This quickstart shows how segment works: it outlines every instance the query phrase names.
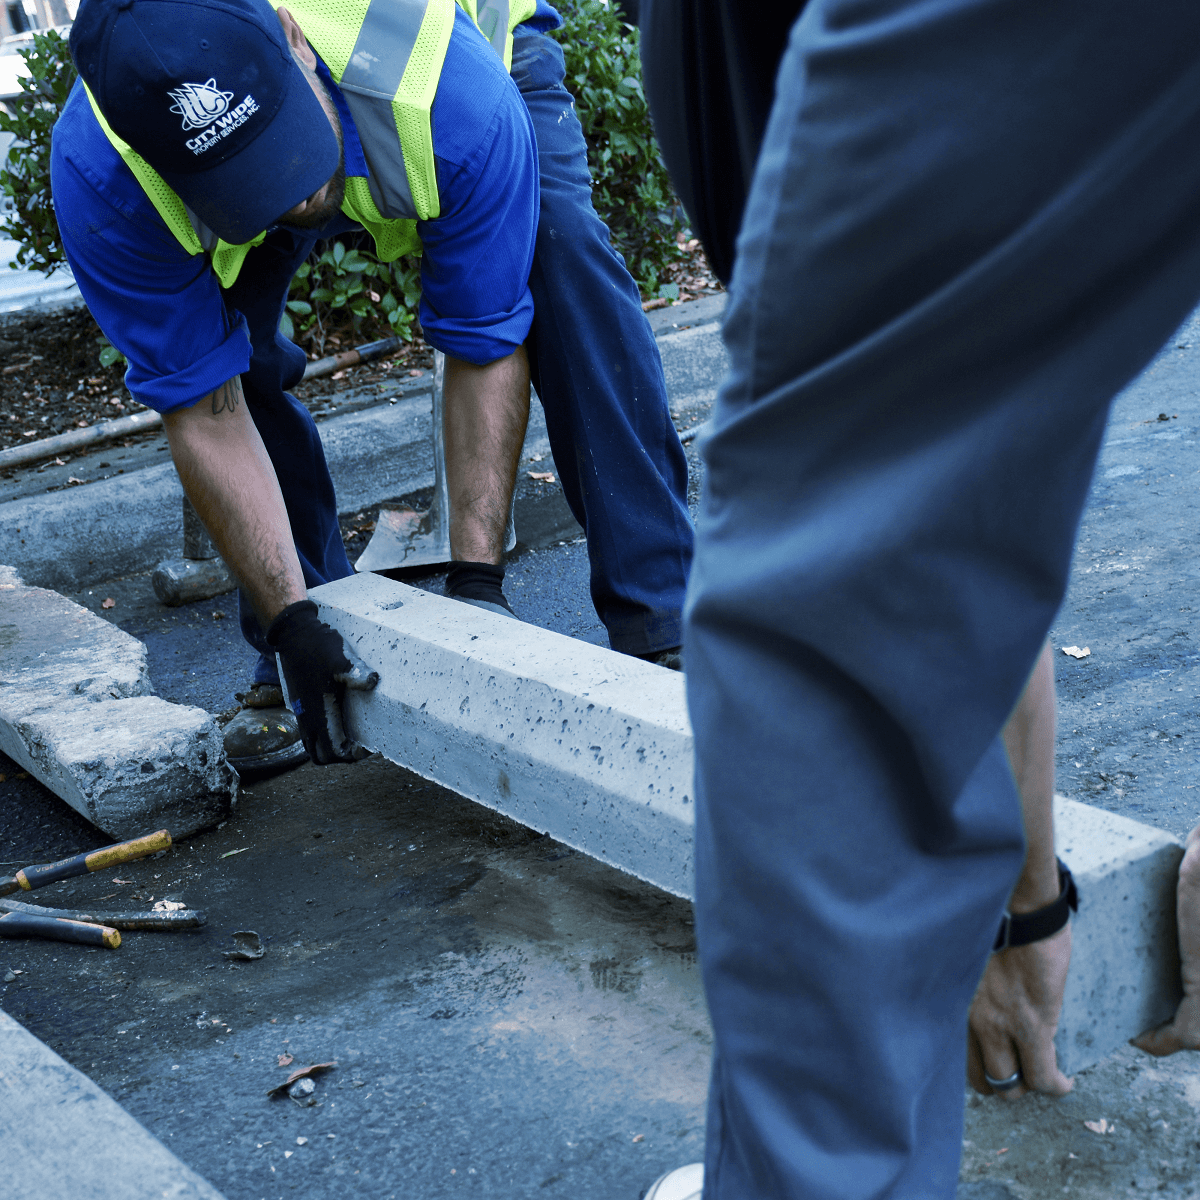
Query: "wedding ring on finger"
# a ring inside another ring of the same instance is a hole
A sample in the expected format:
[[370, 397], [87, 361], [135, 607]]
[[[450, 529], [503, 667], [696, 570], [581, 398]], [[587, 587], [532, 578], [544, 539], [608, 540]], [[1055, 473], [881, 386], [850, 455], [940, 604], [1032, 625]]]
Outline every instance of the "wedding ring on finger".
[[1018, 1068], [1012, 1075], [1003, 1079], [997, 1079], [984, 1072], [984, 1077], [988, 1085], [996, 1092], [1004, 1092], [1019, 1086], [1023, 1081], [1022, 1071]]

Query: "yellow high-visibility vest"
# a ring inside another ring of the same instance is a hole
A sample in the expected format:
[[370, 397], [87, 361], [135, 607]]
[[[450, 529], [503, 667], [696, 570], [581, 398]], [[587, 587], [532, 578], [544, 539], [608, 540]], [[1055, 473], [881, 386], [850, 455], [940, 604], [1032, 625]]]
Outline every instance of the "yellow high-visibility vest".
[[[343, 93], [358, 130], [370, 176], [347, 176], [342, 211], [372, 234], [380, 261], [389, 262], [420, 249], [416, 221], [436, 218], [440, 213], [430, 121], [430, 114], [454, 20], [455, 0], [268, 0], [275, 9], [285, 2]], [[265, 231], [238, 246], [226, 243], [205, 226], [151, 166], [110, 128], [86, 84], [87, 97], [103, 132], [125, 162], [172, 233], [190, 255], [206, 253], [223, 288], [232, 286], [250, 249], [264, 241]], [[537, 0], [458, 0], [510, 69], [514, 28], [534, 14]]]

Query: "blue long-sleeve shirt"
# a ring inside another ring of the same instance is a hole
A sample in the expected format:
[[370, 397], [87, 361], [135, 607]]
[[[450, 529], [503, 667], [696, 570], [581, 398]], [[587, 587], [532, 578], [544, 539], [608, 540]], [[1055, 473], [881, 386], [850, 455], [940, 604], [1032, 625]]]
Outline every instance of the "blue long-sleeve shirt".
[[[83, 89], [77, 84], [54, 130], [51, 171], [55, 207], [66, 252], [80, 290], [100, 328], [129, 361], [125, 382], [137, 401], [160, 411], [189, 406], [249, 366], [251, 347], [245, 319], [225, 305], [220, 286], [204, 255], [187, 254], [97, 124]], [[423, 244], [420, 318], [427, 342], [449, 355], [480, 365], [509, 355], [524, 341], [532, 322], [533, 306], [528, 287], [538, 216], [538, 166], [532, 126], [520, 94], [495, 53], [465, 14], [458, 9], [430, 117], [441, 215], [417, 225]], [[342, 118], [347, 174], [368, 173], [358, 134], [345, 102], [326, 71], [322, 71]], [[562, 23], [546, 0], [541, 0], [529, 24], [544, 30]]]

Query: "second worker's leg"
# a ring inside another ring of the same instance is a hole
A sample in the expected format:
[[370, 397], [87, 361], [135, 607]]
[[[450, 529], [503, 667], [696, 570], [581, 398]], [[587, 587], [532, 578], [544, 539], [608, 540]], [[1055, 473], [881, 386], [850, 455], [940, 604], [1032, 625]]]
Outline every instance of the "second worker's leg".
[[515, 34], [512, 70], [534, 125], [540, 164], [541, 212], [530, 288], [536, 305], [530, 348], [532, 380], [545, 409], [549, 439], [568, 503], [587, 534], [592, 598], [614, 650], [648, 656], [681, 644], [681, 608], [692, 556], [693, 533], [687, 507], [687, 462], [669, 413], [660, 357], [635, 285], [593, 207], [585, 144], [570, 94], [563, 87], [564, 68], [561, 48], [547, 36], [520, 27]]
[[725, 333], [732, 365], [714, 414], [688, 619], [689, 707], [696, 740], [696, 933], [715, 1039], [705, 1199], [953, 1200], [957, 1180], [968, 1008], [1023, 856], [1016, 787], [998, 734], [1014, 708], [1065, 591], [1075, 535], [1112, 396], [1144, 367], [1200, 296], [1200, 13], [1180, 4], [1031, 6], [1012, 0], [890, 1], [812, 0], [792, 35], [742, 228]]

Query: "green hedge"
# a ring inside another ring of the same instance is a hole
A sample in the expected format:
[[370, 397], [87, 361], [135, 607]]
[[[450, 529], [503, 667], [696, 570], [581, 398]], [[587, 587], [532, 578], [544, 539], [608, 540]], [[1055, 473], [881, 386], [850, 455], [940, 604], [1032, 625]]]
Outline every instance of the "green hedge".
[[[658, 294], [663, 268], [679, 258], [677, 206], [652, 133], [641, 84], [637, 29], [601, 0], [559, 0], [565, 26], [555, 35], [563, 45], [568, 79], [587, 143], [595, 206], [643, 292]], [[31, 48], [20, 51], [31, 69], [13, 113], [0, 109], [0, 128], [15, 135], [0, 173], [0, 186], [14, 205], [0, 227], [19, 247], [13, 266], [51, 273], [65, 262], [50, 189], [50, 136], [76, 77], [65, 39], [52, 30], [36, 35]], [[386, 331], [411, 339], [417, 328], [415, 316], [419, 298], [419, 259], [404, 259], [392, 264], [380, 264], [366, 235], [351, 236], [319, 247], [293, 280], [283, 327], [285, 333], [323, 353], [325, 337], [332, 327]], [[110, 362], [117, 352], [104, 346]]]
[[64, 38], [52, 30], [34, 36], [32, 47], [19, 51], [29, 65], [30, 74], [19, 81], [23, 94], [16, 104], [15, 115], [0, 106], [0, 129], [15, 135], [0, 173], [0, 185], [11, 200], [14, 207], [0, 226], [0, 231], [19, 244], [14, 267], [32, 268], [48, 275], [66, 262], [51, 197], [50, 176], [51, 133], [77, 75]]

